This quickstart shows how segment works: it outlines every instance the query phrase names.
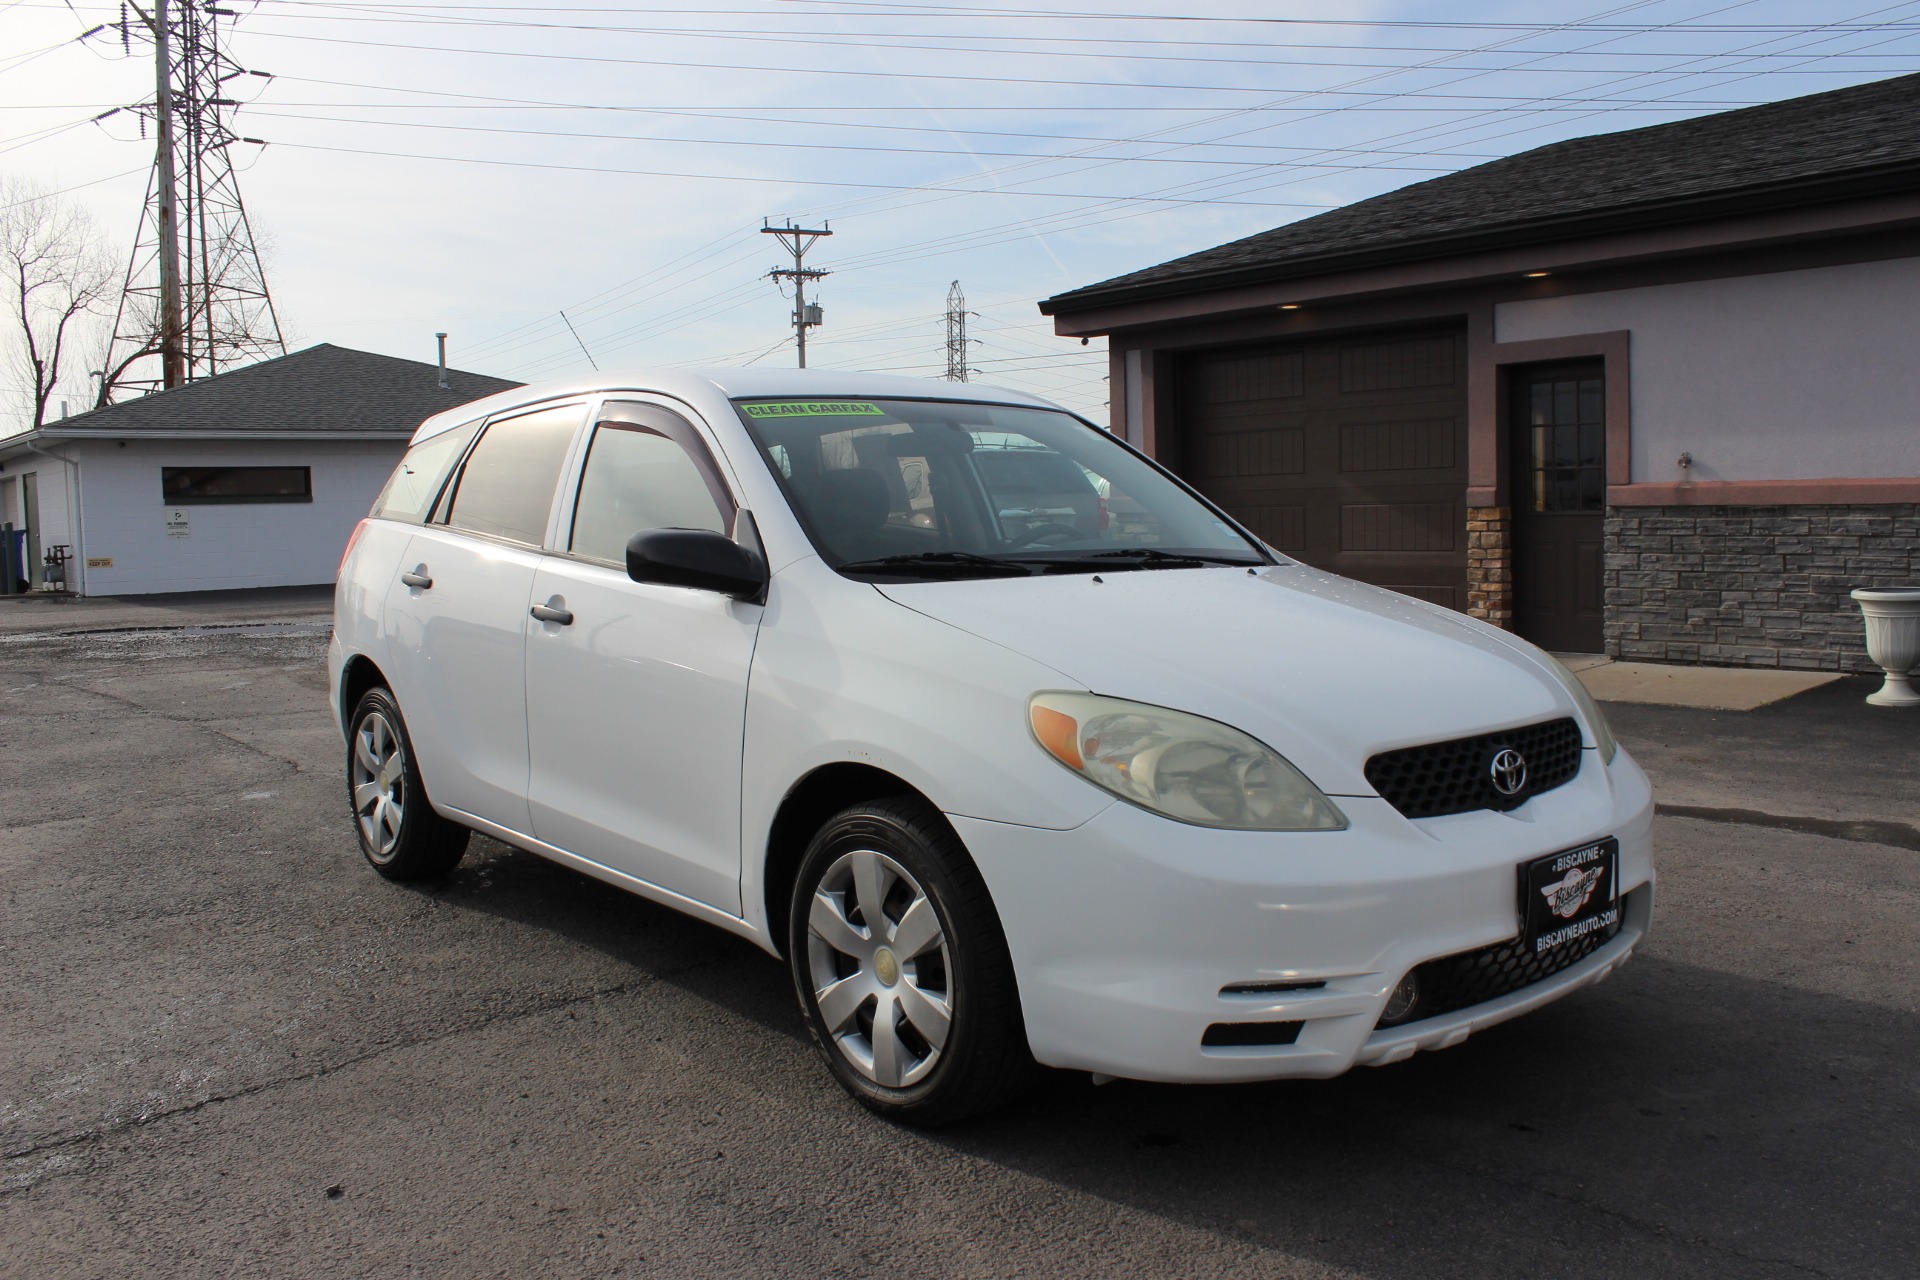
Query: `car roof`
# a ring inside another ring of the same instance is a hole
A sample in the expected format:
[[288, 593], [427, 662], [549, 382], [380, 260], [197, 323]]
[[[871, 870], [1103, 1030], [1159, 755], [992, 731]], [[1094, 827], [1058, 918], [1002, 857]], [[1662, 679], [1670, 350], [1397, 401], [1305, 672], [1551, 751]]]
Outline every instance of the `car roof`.
[[605, 371], [582, 377], [531, 384], [471, 402], [428, 418], [412, 437], [417, 442], [483, 416], [548, 399], [620, 392], [657, 392], [690, 402], [720, 397], [798, 396], [836, 399], [863, 398], [928, 398], [1058, 408], [1050, 402], [1023, 391], [991, 386], [843, 370], [758, 368], [706, 368]]

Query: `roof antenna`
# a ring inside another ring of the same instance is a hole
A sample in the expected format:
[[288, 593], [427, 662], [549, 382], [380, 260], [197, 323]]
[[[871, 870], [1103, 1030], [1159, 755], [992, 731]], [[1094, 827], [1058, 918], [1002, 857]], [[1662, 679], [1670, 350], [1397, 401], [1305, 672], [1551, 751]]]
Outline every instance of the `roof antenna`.
[[446, 341], [448, 336], [447, 332], [437, 332], [436, 336], [438, 343], [438, 387], [443, 390], [449, 389], [447, 362]]
[[597, 363], [587, 349], [571, 322], [565, 315], [564, 311], [560, 311], [558, 314], [574, 337], [582, 352], [596, 372], [598, 371]]

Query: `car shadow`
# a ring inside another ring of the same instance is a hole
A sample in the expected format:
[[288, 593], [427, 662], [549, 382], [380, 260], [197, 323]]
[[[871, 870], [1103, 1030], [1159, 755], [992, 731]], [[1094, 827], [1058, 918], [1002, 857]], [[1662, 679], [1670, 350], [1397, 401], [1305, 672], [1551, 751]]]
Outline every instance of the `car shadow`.
[[748, 1018], [765, 1030], [801, 1041], [808, 1039], [782, 963], [746, 939], [573, 870], [477, 834], [460, 866], [444, 880], [399, 886], [431, 898], [444, 905], [488, 915], [565, 938], [604, 954], [646, 978], [670, 983]]
[[[1446, 1051], [1329, 1080], [1223, 1086], [1093, 1085], [1083, 1073], [1052, 1073], [1023, 1104], [965, 1126], [928, 1133], [898, 1131], [903, 1145], [927, 1144], [1246, 1246], [1376, 1277], [1536, 1275], [1907, 1275], [1920, 1246], [1914, 1191], [1920, 1163], [1920, 1019], [1906, 1011], [1848, 999], [1663, 958], [1655, 943], [1611, 981]], [[494, 841], [480, 841], [456, 877], [426, 891], [442, 901], [552, 931], [802, 1045], [807, 1038], [782, 966], [750, 943]], [[847, 1101], [848, 1123], [876, 1124]]]

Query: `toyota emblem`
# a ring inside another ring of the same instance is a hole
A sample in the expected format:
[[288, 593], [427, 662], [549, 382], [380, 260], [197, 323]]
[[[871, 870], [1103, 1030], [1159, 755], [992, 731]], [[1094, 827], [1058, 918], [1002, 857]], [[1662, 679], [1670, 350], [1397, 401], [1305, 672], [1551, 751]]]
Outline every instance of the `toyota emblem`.
[[1521, 793], [1527, 783], [1527, 764], [1525, 759], [1516, 749], [1505, 747], [1497, 751], [1492, 758], [1489, 767], [1489, 774], [1494, 788], [1503, 796], [1512, 797]]

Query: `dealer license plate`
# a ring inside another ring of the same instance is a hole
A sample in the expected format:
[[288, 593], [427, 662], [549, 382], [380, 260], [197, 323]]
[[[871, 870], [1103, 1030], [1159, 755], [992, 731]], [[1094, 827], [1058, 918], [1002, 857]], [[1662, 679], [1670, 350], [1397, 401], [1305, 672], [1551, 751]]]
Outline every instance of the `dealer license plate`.
[[1609, 838], [1534, 860], [1519, 867], [1525, 945], [1529, 954], [1542, 959], [1594, 935], [1611, 936], [1619, 928], [1618, 840]]

